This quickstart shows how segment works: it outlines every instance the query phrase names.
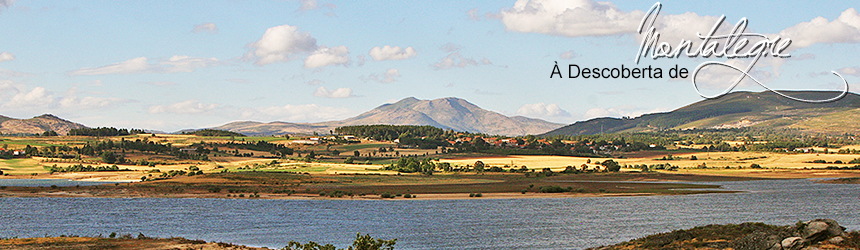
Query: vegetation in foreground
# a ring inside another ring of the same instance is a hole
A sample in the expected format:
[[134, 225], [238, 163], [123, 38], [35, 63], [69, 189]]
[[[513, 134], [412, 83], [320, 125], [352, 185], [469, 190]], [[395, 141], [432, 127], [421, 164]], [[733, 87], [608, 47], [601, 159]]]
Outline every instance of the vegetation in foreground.
[[[257, 248], [218, 242], [211, 243], [200, 240], [191, 240], [183, 238], [151, 238], [140, 234], [135, 238], [129, 234], [118, 236], [114, 232], [108, 237], [97, 236], [93, 237], [65, 236], [56, 237], [11, 239], [0, 239], [0, 249], [20, 249], [25, 250], [48, 249], [62, 249], [66, 250], [77, 249], [155, 249], [228, 250], [246, 250], [267, 249], [269, 248]], [[312, 241], [307, 243], [291, 241], [281, 250], [393, 250], [397, 239], [386, 240], [373, 238], [369, 235], [358, 234], [352, 244], [346, 248], [338, 248], [330, 244], [322, 245]]]

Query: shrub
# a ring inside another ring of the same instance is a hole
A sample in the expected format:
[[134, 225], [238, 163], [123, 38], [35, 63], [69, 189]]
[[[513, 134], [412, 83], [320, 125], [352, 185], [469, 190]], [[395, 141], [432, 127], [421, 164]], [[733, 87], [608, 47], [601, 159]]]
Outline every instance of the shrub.
[[482, 193], [477, 193], [476, 192], [475, 197], [482, 197], [483, 196]]
[[413, 196], [411, 194], [407, 193], [402, 196], [405, 198], [413, 198]]
[[572, 188], [571, 187], [563, 188], [559, 186], [544, 186], [540, 188], [540, 192], [543, 193], [557, 193], [568, 192], [572, 190]]
[[475, 193], [471, 193], [470, 192], [469, 197], [475, 197]]
[[395, 196], [388, 192], [386, 192], [382, 194], [381, 193], [380, 197], [385, 199], [386, 198], [395, 198]]
[[761, 169], [762, 167], [761, 165], [754, 163], [750, 165], [750, 168], [755, 169]]

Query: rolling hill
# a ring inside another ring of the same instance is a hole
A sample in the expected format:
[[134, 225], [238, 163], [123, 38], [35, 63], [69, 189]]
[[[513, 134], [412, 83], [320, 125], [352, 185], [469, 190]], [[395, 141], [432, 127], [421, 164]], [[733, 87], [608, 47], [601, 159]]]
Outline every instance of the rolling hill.
[[[599, 118], [577, 122], [543, 134], [547, 136], [558, 135], [581, 135], [605, 133], [650, 131], [672, 129], [680, 130], [697, 128], [702, 129], [738, 128], [746, 127], [790, 128], [806, 132], [836, 134], [860, 132], [860, 123], [856, 122], [860, 115], [860, 95], [849, 93], [843, 98], [837, 101], [819, 104], [799, 102], [788, 99], [769, 91], [762, 92], [734, 92], [720, 98], [703, 100], [669, 112], [648, 114], [633, 119]], [[823, 91], [784, 91], [783, 93], [795, 97], [807, 99], [825, 99], [838, 96], [841, 92]]]
[[84, 128], [86, 126], [66, 120], [65, 120], [50, 114], [45, 114], [28, 119], [18, 119], [2, 116], [0, 116], [0, 133], [7, 134], [40, 134], [46, 131], [54, 131], [62, 135], [66, 135], [71, 129]]
[[340, 126], [384, 124], [397, 125], [427, 125], [447, 129], [497, 135], [515, 135], [538, 134], [563, 126], [563, 124], [558, 124], [536, 119], [518, 116], [510, 117], [491, 111], [483, 109], [465, 100], [457, 98], [443, 98], [431, 100], [421, 100], [411, 97], [389, 104], [385, 104], [354, 117], [343, 120], [317, 123], [298, 123], [278, 122], [264, 123], [247, 121], [233, 122], [212, 129], [226, 130], [249, 135], [268, 135], [304, 133], [309, 134], [314, 132], [325, 133]]

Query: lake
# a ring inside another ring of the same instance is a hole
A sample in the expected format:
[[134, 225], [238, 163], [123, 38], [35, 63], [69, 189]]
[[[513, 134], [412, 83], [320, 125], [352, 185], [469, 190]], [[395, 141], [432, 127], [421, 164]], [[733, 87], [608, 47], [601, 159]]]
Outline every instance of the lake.
[[821, 184], [806, 180], [764, 180], [758, 181], [708, 183], [723, 185], [723, 189], [746, 191], [742, 193], [689, 195], [592, 198], [437, 200], [266, 200], [244, 199], [169, 199], [153, 198], [121, 199], [97, 198], [0, 198], [0, 237], [38, 237], [48, 235], [72, 234], [86, 236], [115, 232], [162, 237], [173, 236], [281, 249], [290, 241], [328, 243], [343, 247], [351, 243], [357, 232], [385, 239], [398, 238], [396, 249], [578, 249], [616, 243], [651, 234], [703, 225], [749, 222], [762, 222], [781, 225], [819, 218], [832, 218], [851, 230], [860, 230], [860, 185]]

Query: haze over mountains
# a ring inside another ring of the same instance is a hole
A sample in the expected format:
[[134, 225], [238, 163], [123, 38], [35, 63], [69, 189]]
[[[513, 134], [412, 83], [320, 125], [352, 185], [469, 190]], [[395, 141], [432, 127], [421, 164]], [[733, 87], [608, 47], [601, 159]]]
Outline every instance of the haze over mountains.
[[[403, 125], [427, 125], [452, 130], [511, 136], [532, 134], [537, 135], [581, 135], [605, 133], [653, 131], [667, 130], [740, 128], [745, 127], [780, 129], [789, 129], [806, 133], [843, 134], [860, 134], [860, 99], [860, 95], [849, 93], [838, 101], [818, 104], [793, 101], [770, 92], [734, 92], [717, 99], [704, 100], [664, 113], [647, 114], [633, 119], [597, 118], [568, 125], [553, 123], [542, 120], [518, 116], [510, 117], [483, 109], [465, 100], [457, 98], [443, 98], [431, 100], [421, 100], [410, 97], [391, 104], [385, 104], [354, 117], [338, 121], [306, 123], [238, 121], [212, 128], [253, 135], [311, 134], [315, 132], [325, 134], [339, 126], [380, 124]], [[86, 127], [79, 124], [47, 114], [28, 119], [17, 119], [0, 116], [0, 134], [32, 134], [52, 130], [60, 134], [67, 134], [70, 129]], [[785, 91], [791, 96], [807, 99], [826, 99], [837, 96], [839, 92], [809, 91]]]
[[[734, 92], [717, 99], [703, 100], [669, 112], [648, 114], [633, 119], [599, 118], [577, 122], [549, 132], [542, 135], [581, 135], [606, 133], [650, 131], [668, 129], [710, 129], [752, 127], [779, 129], [791, 129], [808, 133], [842, 134], [847, 133], [855, 134], [860, 133], [860, 96], [849, 92], [845, 97], [837, 101], [826, 103], [809, 103], [794, 101], [780, 96], [770, 91], [762, 92]], [[826, 91], [781, 91], [790, 96], [810, 100], [823, 100], [838, 96], [842, 92]]]
[[229, 123], [215, 128], [251, 135], [284, 134], [304, 133], [309, 134], [314, 132], [326, 133], [340, 126], [381, 124], [400, 125], [426, 125], [458, 131], [464, 131], [497, 135], [507, 135], [511, 136], [543, 133], [563, 126], [563, 124], [552, 123], [547, 121], [519, 116], [510, 117], [494, 112], [483, 109], [465, 100], [453, 97], [430, 100], [420, 100], [413, 97], [409, 97], [392, 104], [385, 104], [354, 117], [339, 121], [335, 121], [315, 123], [299, 123], [277, 122], [265, 123], [245, 121]]

